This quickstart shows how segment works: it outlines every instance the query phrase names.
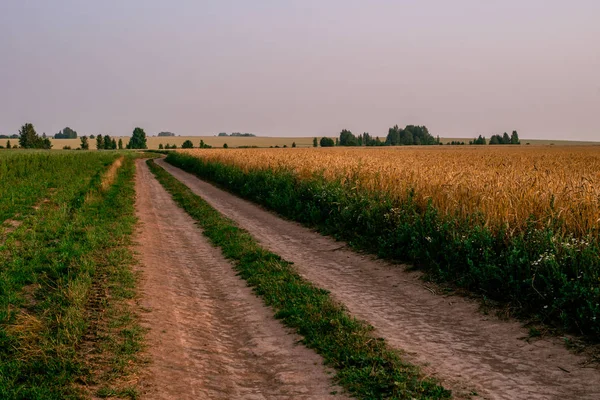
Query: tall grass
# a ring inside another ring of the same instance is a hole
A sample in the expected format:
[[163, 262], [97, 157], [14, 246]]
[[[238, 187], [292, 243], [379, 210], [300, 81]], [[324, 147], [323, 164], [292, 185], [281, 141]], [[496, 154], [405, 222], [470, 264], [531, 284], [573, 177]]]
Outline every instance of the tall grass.
[[27, 151], [12, 152], [6, 151], [0, 153], [0, 223], [18, 214], [17, 218], [35, 212], [33, 206], [48, 195], [48, 191], [56, 189], [63, 185], [69, 179], [77, 179], [81, 177], [90, 177], [99, 170], [97, 169], [112, 163], [115, 157], [115, 153], [58, 153]]
[[[347, 241], [352, 245], [391, 259], [412, 261], [435, 279], [452, 283], [492, 299], [510, 304], [519, 312], [600, 340], [600, 248], [597, 236], [597, 203], [592, 200], [599, 186], [582, 185], [578, 195], [572, 189], [570, 198], [563, 191], [547, 197], [549, 203], [543, 208], [543, 196], [525, 191], [526, 183], [548, 194], [547, 184], [553, 171], [548, 168], [560, 169], [555, 180], [566, 181], [569, 175], [577, 182], [582, 182], [578, 172], [595, 184], [598, 175], [586, 174], [586, 165], [597, 165], [599, 157], [596, 150], [575, 149], [569, 158], [567, 150], [541, 149], [530, 152], [506, 153], [434, 150], [422, 150], [291, 151], [198, 151], [187, 154], [168, 154], [167, 162], [219, 184], [240, 195], [264, 205], [287, 217], [318, 228], [323, 232]], [[516, 182], [500, 178], [509, 164], [524, 170], [532, 163], [539, 173], [532, 173]], [[388, 169], [395, 164], [406, 165], [404, 174], [390, 175]], [[472, 161], [460, 161], [467, 154], [481, 161], [482, 174]], [[448, 185], [444, 187], [436, 174], [448, 177]], [[469, 202], [472, 198], [478, 205], [489, 204], [490, 208], [475, 207]], [[524, 214], [517, 209], [522, 206], [530, 211]], [[508, 208], [517, 210], [507, 217]], [[507, 158], [503, 165], [498, 163], [501, 157]], [[479, 181], [468, 177], [479, 174]], [[434, 161], [437, 168], [426, 166]], [[497, 202], [498, 209], [490, 207]]]

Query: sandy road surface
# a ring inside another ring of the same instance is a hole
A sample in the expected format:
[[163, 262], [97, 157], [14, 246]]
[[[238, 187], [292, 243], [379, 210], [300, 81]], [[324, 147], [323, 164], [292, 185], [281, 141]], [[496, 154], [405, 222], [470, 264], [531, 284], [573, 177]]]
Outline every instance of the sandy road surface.
[[171, 197], [154, 178], [143, 160], [138, 160], [136, 182], [137, 197], [136, 210], [141, 223], [137, 238], [142, 275], [141, 289], [142, 293], [141, 306], [150, 311], [143, 316], [143, 324], [150, 329], [147, 340], [152, 363], [142, 378], [142, 388], [146, 399], [321, 399], [344, 397], [329, 395], [332, 391], [341, 389], [333, 386], [320, 357], [315, 353], [296, 343], [300, 337], [292, 334], [273, 318], [272, 314], [235, 273], [231, 265], [212, 247], [191, 218], [175, 204]]
[[516, 322], [506, 322], [480, 313], [474, 302], [455, 296], [449, 297], [436, 295], [427, 290], [416, 274], [404, 272], [402, 268], [350, 251], [337, 242], [279, 217], [200, 180], [192, 175], [159, 160], [159, 164], [217, 209], [247, 230], [265, 247], [294, 263], [303, 276], [317, 285], [331, 291], [335, 298], [345, 304], [352, 314], [371, 323], [379, 335], [387, 339], [391, 345], [405, 350], [413, 361], [425, 366], [425, 371], [441, 379], [445, 386], [459, 393], [474, 390], [482, 397], [492, 399], [600, 399], [600, 370], [582, 366], [583, 359], [569, 352], [556, 339], [540, 340], [529, 343], [519, 338], [527, 337], [527, 331]]

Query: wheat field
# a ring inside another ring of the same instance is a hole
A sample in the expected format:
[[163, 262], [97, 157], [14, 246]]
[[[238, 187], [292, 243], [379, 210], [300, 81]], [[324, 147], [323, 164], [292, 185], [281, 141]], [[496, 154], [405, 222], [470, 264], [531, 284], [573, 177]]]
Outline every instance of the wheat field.
[[430, 201], [442, 214], [465, 217], [477, 213], [483, 214], [485, 225], [493, 229], [504, 226], [510, 234], [521, 230], [530, 218], [539, 226], [558, 220], [562, 221], [562, 233], [580, 237], [590, 235], [597, 236], [600, 223], [600, 147], [506, 147], [496, 146], [474, 147], [373, 148], [291, 149], [269, 149], [187, 150], [186, 152], [203, 158], [236, 165], [246, 170], [255, 169], [290, 170], [302, 177], [321, 174], [328, 179], [339, 179], [361, 190], [385, 192], [398, 200], [405, 200], [410, 191], [414, 191], [416, 202], [425, 207]]

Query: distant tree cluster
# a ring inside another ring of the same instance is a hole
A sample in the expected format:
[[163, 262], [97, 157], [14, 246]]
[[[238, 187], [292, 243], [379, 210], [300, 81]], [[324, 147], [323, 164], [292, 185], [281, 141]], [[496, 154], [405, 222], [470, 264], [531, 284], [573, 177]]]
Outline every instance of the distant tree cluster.
[[159, 134], [158, 132], [158, 137], [174, 137], [175, 135], [174, 133], [170, 132], [160, 132]]
[[464, 141], [460, 142], [462, 141], [452, 141], [447, 144], [449, 145], [465, 145], [465, 142]]
[[486, 138], [483, 136], [479, 135], [478, 138], [475, 139], [471, 141], [469, 141], [469, 145], [486, 145], [487, 143]]
[[[117, 144], [116, 140], [108, 135], [103, 136], [99, 134], [99, 135], [96, 136], [96, 148], [99, 150], [113, 150], [117, 149]], [[121, 145], [122, 147], [122, 143], [121, 141]]]
[[[380, 138], [371, 136], [367, 131], [357, 136], [350, 131], [345, 129], [340, 132], [339, 138], [335, 138], [335, 142], [331, 139], [327, 138], [323, 138], [320, 143], [322, 147], [339, 146], [387, 146], [410, 145], [433, 145], [440, 144], [440, 139], [432, 136], [426, 126], [421, 126], [407, 125], [404, 129], [400, 128], [396, 125], [388, 130], [388, 134], [385, 141], [380, 140]], [[317, 138], [313, 138], [313, 146], [317, 148]]]
[[54, 136], [55, 139], [74, 139], [78, 137], [76, 131], [75, 131], [69, 127], [65, 127], [63, 130], [58, 133], [57, 132]]
[[[328, 137], [322, 137], [320, 141], [320, 146], [323, 147], [333, 147], [335, 144], [333, 139]], [[316, 138], [315, 139], [316, 141]]]
[[235, 137], [256, 137], [256, 135], [251, 133], [246, 133], [234, 132], [229, 135], [225, 132], [222, 132], [217, 135], [220, 137], [224, 137], [228, 136]]
[[31, 123], [27, 123], [23, 125], [19, 131], [19, 144], [21, 148], [32, 149], [51, 149], [52, 145], [49, 139], [44, 137], [40, 137], [36, 132], [34, 127]]
[[503, 135], [493, 135], [490, 139], [490, 145], [507, 144], [511, 144], [516, 145], [520, 144], [520, 142], [517, 131], [513, 131], [510, 137], [509, 136], [505, 131]]
[[434, 138], [429, 132], [426, 126], [420, 126], [408, 125], [403, 129], [400, 128], [396, 125], [389, 129], [385, 144], [394, 146], [397, 145], [435, 145], [440, 143], [439, 138]]
[[8, 135], [2, 135], [4, 134], [0, 135], [0, 139], [18, 139], [19, 137], [19, 135], [18, 134]]
[[[181, 147], [183, 149], [189, 149], [194, 148], [193, 142], [191, 140], [188, 140], [184, 141]], [[177, 147], [176, 145], [172, 145], [168, 144], [164, 145], [161, 142], [158, 147], [158, 149], [162, 150], [163, 149], [176, 149]], [[200, 143], [198, 147], [199, 148], [204, 149], [211, 148], [213, 147], [207, 144], [202, 140], [200, 140]]]
[[[489, 143], [491, 145], [508, 144], [521, 145], [520, 140], [517, 132], [515, 129], [510, 136], [506, 132], [502, 135], [494, 135], [490, 138]], [[487, 144], [486, 137], [480, 135], [475, 140], [469, 141], [469, 145], [483, 145]]]

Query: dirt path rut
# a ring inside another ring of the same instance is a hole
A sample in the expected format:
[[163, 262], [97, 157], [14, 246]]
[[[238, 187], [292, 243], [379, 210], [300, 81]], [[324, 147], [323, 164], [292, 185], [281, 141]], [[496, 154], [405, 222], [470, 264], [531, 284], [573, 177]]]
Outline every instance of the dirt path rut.
[[310, 399], [345, 398], [329, 394], [340, 388], [333, 386], [319, 355], [297, 343], [299, 337], [291, 333], [272, 317], [272, 311], [264, 306], [234, 271], [218, 250], [212, 247], [191, 218], [177, 206], [170, 196], [155, 179], [143, 160], [138, 160], [136, 182], [137, 197], [136, 208], [141, 224], [137, 237], [142, 279], [141, 286], [142, 295], [141, 306], [148, 311], [143, 317], [143, 324], [150, 329], [148, 335], [149, 355], [152, 361], [141, 381], [145, 399]]
[[583, 358], [571, 353], [555, 339], [546, 339], [529, 342], [520, 339], [529, 333], [516, 322], [507, 322], [479, 313], [477, 304], [464, 298], [435, 295], [429, 291], [415, 273], [406, 273], [401, 267], [355, 253], [343, 247], [340, 243], [277, 216], [200, 180], [196, 177], [159, 160], [158, 163], [225, 215], [247, 230], [265, 247], [294, 263], [303, 276], [317, 285], [331, 291], [334, 297], [346, 305], [352, 314], [371, 323], [379, 335], [387, 339], [392, 346], [405, 350], [412, 361], [424, 366], [425, 371], [441, 379], [444, 385], [457, 392], [467, 393], [474, 390], [480, 397], [494, 399], [600, 399], [600, 372], [595, 368], [583, 367]]

